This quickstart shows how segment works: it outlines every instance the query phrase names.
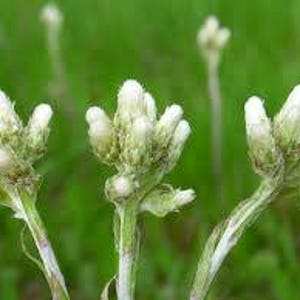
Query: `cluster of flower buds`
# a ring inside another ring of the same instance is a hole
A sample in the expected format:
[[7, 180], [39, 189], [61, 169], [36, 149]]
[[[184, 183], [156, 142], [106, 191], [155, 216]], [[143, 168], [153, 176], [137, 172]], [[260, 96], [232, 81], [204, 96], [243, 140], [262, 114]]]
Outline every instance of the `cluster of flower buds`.
[[231, 35], [230, 29], [226, 28], [221, 28], [218, 19], [214, 16], [209, 16], [201, 27], [198, 33], [197, 38], [197, 43], [202, 52], [207, 64], [213, 68], [217, 67], [219, 63], [220, 57], [221, 52], [227, 43]]
[[48, 3], [43, 7], [41, 11], [40, 16], [41, 21], [45, 24], [46, 27], [52, 30], [60, 30], [61, 26], [63, 22], [63, 16], [61, 12], [57, 6], [53, 3]]
[[[157, 112], [155, 102], [153, 98], [149, 93], [145, 92], [142, 86], [136, 80], [127, 80], [120, 89], [118, 95], [118, 105], [114, 118], [110, 119], [102, 109], [94, 106], [88, 109], [86, 116], [86, 120], [89, 125], [89, 138], [95, 155], [103, 162], [111, 165], [115, 165], [118, 171], [117, 175], [107, 181], [106, 186], [106, 193], [109, 199], [118, 202], [118, 199], [124, 199], [129, 197], [138, 190], [140, 190], [149, 185], [150, 177], [157, 177], [156, 184], [162, 179], [163, 175], [170, 171], [176, 164], [180, 156], [186, 141], [190, 133], [190, 127], [187, 121], [183, 120], [183, 109], [178, 105], [174, 104], [167, 108], [161, 117], [157, 120]], [[189, 202], [187, 201], [177, 201], [176, 203]]]
[[[257, 97], [252, 97], [246, 102], [245, 107], [246, 130], [250, 154], [256, 171], [265, 176], [273, 176], [275, 171], [282, 167], [284, 161], [287, 170], [287, 164], [298, 162], [300, 158], [300, 103], [300, 86], [296, 86], [291, 93], [280, 111], [275, 117], [273, 122], [268, 118], [264, 109], [262, 100]], [[295, 168], [289, 168], [292, 170]]]
[[49, 123], [52, 116], [52, 108], [47, 104], [40, 104], [35, 108], [27, 126], [23, 126], [22, 121], [16, 113], [14, 109], [14, 105], [4, 93], [0, 90], [0, 172], [1, 178], [6, 178], [12, 181], [16, 181], [31, 174], [32, 168], [32, 163], [38, 159], [44, 152], [49, 131]]

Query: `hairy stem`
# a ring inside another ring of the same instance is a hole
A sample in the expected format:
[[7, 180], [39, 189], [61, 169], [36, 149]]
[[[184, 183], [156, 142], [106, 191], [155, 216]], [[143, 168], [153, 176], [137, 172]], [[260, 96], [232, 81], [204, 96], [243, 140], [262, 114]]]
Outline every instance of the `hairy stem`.
[[222, 175], [222, 104], [219, 83], [218, 70], [218, 66], [214, 64], [208, 64], [208, 89], [211, 100], [212, 127], [212, 149], [213, 169], [214, 177], [219, 191], [221, 187]]
[[267, 207], [269, 203], [273, 201], [280, 191], [277, 184], [268, 180], [264, 180], [255, 193], [250, 198], [245, 200], [239, 205], [234, 210], [228, 218], [217, 226], [209, 238], [202, 255], [199, 261], [194, 281], [190, 295], [190, 300], [204, 300], [213, 281], [217, 273], [221, 267], [225, 259], [231, 250], [237, 243], [247, 227], [252, 224], [262, 211]]
[[68, 300], [70, 299], [66, 288], [64, 279], [58, 264], [53, 250], [49, 240], [45, 229], [42, 221], [36, 209], [35, 204], [35, 197], [26, 192], [22, 191], [13, 194], [13, 200], [18, 210], [19, 217], [24, 220], [31, 234], [41, 259], [43, 267], [43, 271], [50, 288], [52, 295], [52, 300]]
[[134, 300], [135, 274], [135, 264], [137, 248], [136, 241], [136, 234], [137, 212], [137, 205], [136, 201], [129, 200], [121, 207], [119, 212], [120, 220], [120, 230], [119, 253], [119, 259], [118, 282], [118, 286], [117, 291], [119, 300]]

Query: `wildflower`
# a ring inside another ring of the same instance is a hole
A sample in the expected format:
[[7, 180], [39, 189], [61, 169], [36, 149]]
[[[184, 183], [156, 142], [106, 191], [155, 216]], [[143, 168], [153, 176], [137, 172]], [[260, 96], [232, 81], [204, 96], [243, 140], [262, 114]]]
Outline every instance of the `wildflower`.
[[177, 211], [180, 207], [185, 205], [192, 201], [195, 197], [195, 193], [192, 189], [184, 190], [179, 190], [181, 189], [174, 190], [169, 186], [164, 186], [160, 189], [156, 189], [145, 198], [141, 204], [140, 211], [148, 211], [155, 215], [159, 217], [163, 217], [171, 212]]
[[119, 93], [118, 94], [118, 110], [121, 116], [122, 114], [126, 115], [135, 116], [142, 115], [144, 112], [145, 107], [144, 102], [144, 92], [143, 87], [136, 81], [131, 79], [126, 81], [125, 82], [120, 89]]
[[45, 149], [46, 142], [49, 131], [49, 123], [52, 116], [52, 108], [47, 104], [41, 104], [36, 107], [29, 121], [27, 126], [24, 127], [20, 119], [16, 113], [12, 103], [4, 93], [0, 92], [0, 178], [1, 199], [0, 204], [9, 207], [13, 211], [14, 217], [24, 222], [32, 236], [39, 253], [41, 260], [39, 264], [43, 270], [50, 287], [52, 293], [53, 299], [61, 299], [68, 300], [69, 298], [63, 277], [61, 273], [42, 221], [35, 206], [36, 198], [40, 181], [40, 175], [36, 173], [33, 167], [33, 163], [39, 158]]
[[267, 116], [264, 108], [262, 100], [255, 96], [250, 98], [249, 98], [245, 105], [246, 130], [250, 156], [254, 164], [258, 170], [269, 172], [273, 168], [277, 161], [277, 153], [274, 138], [273, 140], [271, 122]]
[[185, 144], [191, 132], [191, 129], [189, 123], [185, 120], [181, 120], [175, 130], [174, 135], [172, 139], [171, 144], [169, 148], [169, 163], [168, 167], [170, 171], [176, 164], [178, 160], [179, 159]]
[[159, 185], [164, 175], [174, 167], [182, 151], [185, 142], [190, 132], [190, 128], [187, 122], [182, 120], [183, 110], [179, 105], [173, 105], [167, 108], [164, 114], [157, 121], [157, 112], [154, 99], [136, 80], [126, 80], [118, 94], [118, 106], [112, 122], [100, 108], [90, 108], [85, 116], [89, 126], [89, 137], [94, 152], [101, 161], [106, 163], [109, 156], [111, 164], [115, 165], [118, 173], [114, 176], [106, 180], [105, 193], [109, 201], [113, 202], [116, 207], [116, 244], [119, 255], [119, 268], [117, 284], [118, 299], [133, 299], [134, 273], [134, 262], [136, 258], [137, 245], [136, 240], [136, 228], [137, 216], [140, 211], [147, 210], [158, 216], [162, 217], [168, 213], [176, 210], [194, 199], [194, 190], [175, 190], [171, 187], [161, 189]]
[[8, 135], [14, 134], [21, 129], [22, 125], [21, 121], [15, 112], [14, 107], [12, 103], [2, 90], [0, 90], [0, 136], [10, 136]]
[[31, 148], [35, 148], [35, 150], [41, 149], [44, 147], [49, 131], [49, 123], [52, 117], [53, 113], [51, 106], [47, 104], [40, 104], [35, 108], [29, 121], [27, 127], [27, 134], [28, 132], [27, 141]]
[[112, 141], [113, 132], [112, 125], [111, 121], [104, 111], [100, 107], [93, 107], [89, 108], [86, 114], [86, 120], [89, 125], [89, 136], [91, 144], [93, 147], [95, 152], [99, 157], [103, 157], [109, 151]]
[[40, 16], [41, 19], [45, 24], [46, 25], [53, 28], [58, 29], [60, 28], [63, 21], [63, 16], [61, 12], [57, 6], [53, 3], [48, 3], [42, 8]]
[[214, 177], [216, 185], [216, 189], [220, 196], [222, 196], [222, 121], [222, 100], [219, 80], [218, 69], [222, 52], [229, 39], [231, 34], [229, 29], [225, 28], [221, 28], [218, 20], [215, 16], [211, 16], [206, 19], [205, 23], [201, 26], [197, 35], [197, 44], [203, 56], [207, 69], [207, 82], [209, 95], [211, 102], [211, 110], [212, 120], [211, 133], [213, 169]]
[[133, 194], [134, 190], [134, 184], [132, 180], [129, 176], [122, 175], [118, 176], [118, 175], [111, 178], [111, 179], [106, 182], [106, 188], [107, 196], [115, 201], [123, 201], [123, 199], [126, 199]]
[[299, 127], [300, 121], [300, 84], [293, 89], [279, 113], [275, 116], [274, 121], [274, 134], [277, 141], [280, 146], [284, 152], [290, 152], [294, 150], [299, 146], [300, 140], [300, 131]]
[[178, 105], [174, 104], [169, 107], [167, 107], [164, 113], [161, 117], [157, 123], [155, 127], [154, 138], [156, 143], [162, 147], [162, 148], [167, 146], [172, 138], [175, 130], [182, 117], [183, 113], [183, 112], [182, 108]]
[[230, 30], [227, 28], [220, 28], [218, 19], [214, 16], [209, 16], [206, 20], [204, 24], [200, 29], [197, 36], [197, 41], [198, 45], [201, 50], [206, 61], [210, 67], [215, 68], [218, 66], [222, 49], [224, 48], [230, 38], [231, 34]]

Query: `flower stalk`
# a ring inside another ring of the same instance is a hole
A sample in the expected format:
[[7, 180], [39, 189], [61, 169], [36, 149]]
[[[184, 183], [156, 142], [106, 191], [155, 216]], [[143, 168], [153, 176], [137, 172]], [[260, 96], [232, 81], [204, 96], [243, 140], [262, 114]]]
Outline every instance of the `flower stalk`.
[[190, 296], [190, 300], [204, 300], [215, 277], [222, 265], [225, 259], [231, 250], [238, 242], [244, 232], [260, 215], [269, 204], [276, 198], [280, 191], [280, 185], [275, 182], [270, 182], [267, 180], [262, 182], [258, 189], [252, 196], [241, 203], [231, 214], [228, 219], [216, 226], [208, 240], [198, 264], [197, 269]]
[[43, 24], [45, 28], [46, 44], [51, 65], [52, 69], [53, 75], [52, 81], [49, 87], [49, 95], [60, 102], [61, 107], [68, 118], [72, 119], [74, 115], [74, 110], [72, 102], [70, 100], [70, 95], [67, 81], [66, 77], [66, 73], [61, 45], [61, 35], [63, 27], [64, 21], [64, 17], [63, 13], [58, 6], [54, 3], [49, 2], [43, 6], [40, 12], [40, 19]]
[[10, 193], [13, 202], [19, 209], [17, 217], [23, 219], [30, 232], [35, 244], [39, 254], [42, 264], [42, 270], [50, 288], [53, 300], [68, 300], [70, 299], [68, 294], [63, 276], [61, 272], [53, 250], [50, 242], [47, 235], [44, 225], [35, 206], [36, 199], [34, 194], [32, 194], [27, 191], [23, 190], [24, 191], [15, 191], [12, 193]]
[[44, 226], [36, 208], [36, 199], [41, 180], [39, 174], [34, 170], [33, 165], [45, 152], [48, 135], [50, 130], [49, 125], [53, 112], [51, 107], [47, 104], [40, 104], [34, 110], [26, 126], [24, 126], [22, 121], [15, 111], [13, 103], [9, 99], [1, 90], [0, 93], [0, 204], [10, 208], [13, 212], [15, 218], [23, 221], [30, 232], [39, 254], [41, 262], [30, 255], [26, 249], [24, 241], [22, 239], [22, 246], [25, 254], [37, 263], [42, 270], [49, 285], [52, 295], [52, 300], [68, 300], [69, 298], [62, 273], [61, 272]]
[[137, 243], [136, 239], [137, 213], [138, 212], [137, 207], [136, 201], [128, 201], [120, 210], [120, 230], [119, 255], [118, 285], [117, 290], [119, 299], [130, 300], [134, 299], [135, 271], [135, 262], [137, 258]]
[[297, 191], [300, 177], [300, 169], [299, 165], [300, 159], [299, 142], [300, 130], [299, 126], [300, 120], [300, 89], [297, 85], [290, 94], [285, 104], [272, 122], [266, 114], [262, 100], [256, 96], [249, 98], [245, 105], [245, 109], [246, 131], [250, 157], [253, 169], [261, 178], [261, 184], [255, 193], [236, 207], [227, 219], [216, 226], [208, 240], [199, 261], [190, 295], [190, 300], [204, 300], [217, 273], [220, 269], [225, 259], [245, 231], [260, 215], [269, 204], [278, 199], [293, 195]]
[[[94, 154], [104, 163], [115, 166], [118, 173], [105, 181], [105, 192], [108, 200], [114, 204], [116, 209], [115, 238], [119, 259], [116, 289], [119, 300], [134, 300], [134, 294], [138, 248], [137, 225], [139, 212], [147, 211], [157, 216], [162, 217], [195, 199], [194, 191], [190, 189], [185, 191], [174, 189], [169, 185], [160, 185], [164, 175], [172, 170], [176, 164], [182, 152], [185, 143], [190, 133], [190, 128], [188, 123], [182, 119], [183, 111], [179, 105], [173, 105], [168, 108], [158, 121], [154, 98], [135, 80], [127, 80], [120, 89], [118, 96], [118, 106], [112, 121], [101, 108], [94, 106], [87, 110], [86, 119], [89, 125], [88, 135]], [[103, 293], [103, 299], [109, 299], [107, 286]]]
[[208, 82], [207, 84], [209, 96], [211, 101], [211, 107], [212, 125], [211, 129], [212, 137], [212, 151], [213, 171], [216, 184], [219, 191], [221, 191], [222, 175], [222, 103], [218, 72], [222, 51], [226, 44], [227, 44], [231, 34], [228, 28], [220, 28], [218, 19], [214, 16], [209, 16], [204, 24], [200, 29], [197, 36], [197, 42], [199, 49], [200, 49], [206, 65]]

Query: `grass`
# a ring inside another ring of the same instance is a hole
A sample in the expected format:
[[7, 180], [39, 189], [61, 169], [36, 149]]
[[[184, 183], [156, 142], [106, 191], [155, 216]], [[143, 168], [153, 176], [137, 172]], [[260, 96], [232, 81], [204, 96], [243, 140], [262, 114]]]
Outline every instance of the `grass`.
[[[0, 86], [14, 100], [21, 115], [27, 116], [37, 102], [48, 101], [55, 106], [55, 115], [48, 154], [38, 167], [45, 177], [38, 205], [47, 226], [74, 300], [97, 298], [106, 281], [113, 276], [116, 264], [111, 227], [113, 209], [105, 200], [102, 192], [105, 178], [113, 172], [99, 164], [89, 152], [84, 114], [89, 104], [99, 104], [112, 113], [116, 104], [116, 95], [119, 85], [129, 77], [137, 78], [153, 93], [161, 109], [167, 104], [176, 102], [184, 106], [187, 119], [191, 122], [193, 132], [180, 163], [169, 179], [175, 186], [192, 187], [197, 191], [198, 199], [179, 214], [173, 214], [162, 221], [145, 214], [140, 225], [143, 234], [141, 260], [138, 277], [137, 299], [185, 299], [198, 255], [212, 227], [238, 203], [255, 189], [258, 180], [249, 167], [244, 130], [243, 105], [247, 97], [253, 94], [262, 96], [271, 115], [279, 109], [289, 91], [300, 80], [300, 17], [300, 3], [296, 0], [263, 0], [243, 1], [181, 0], [124, 1], [118, 0], [56, 1], [66, 15], [62, 43], [63, 53], [76, 121], [71, 124], [64, 118], [58, 99], [48, 99], [47, 87], [52, 75], [38, 14], [44, 1], [2, 0], [0, 4]], [[251, 228], [227, 261], [214, 286], [210, 299], [268, 299], [299, 300], [299, 214], [295, 200], [277, 203]], [[213, 185], [210, 151], [210, 105], [206, 90], [205, 69], [195, 43], [196, 32], [206, 16], [215, 13], [233, 32], [232, 40], [224, 53], [221, 71], [221, 84], [223, 95], [224, 173], [225, 202], [219, 201]], [[10, 211], [1, 208], [0, 229], [0, 299], [49, 299], [47, 286], [37, 268], [25, 259], [19, 248], [19, 232], [22, 226], [11, 218]]]

